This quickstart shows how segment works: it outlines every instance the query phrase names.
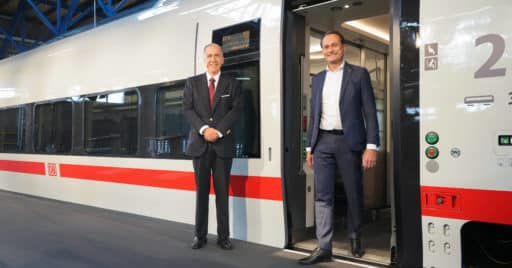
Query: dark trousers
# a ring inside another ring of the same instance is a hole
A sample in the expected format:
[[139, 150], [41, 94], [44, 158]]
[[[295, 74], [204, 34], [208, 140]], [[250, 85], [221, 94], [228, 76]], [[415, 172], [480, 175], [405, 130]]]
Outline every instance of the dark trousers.
[[362, 151], [355, 152], [350, 150], [344, 136], [322, 132], [320, 132], [318, 141], [313, 154], [315, 185], [315, 211], [316, 233], [320, 248], [326, 250], [332, 250], [333, 228], [333, 213], [335, 194], [335, 189], [336, 175], [341, 174], [347, 200], [347, 230], [350, 238], [355, 238], [359, 237], [362, 224], [363, 202], [362, 177]]
[[232, 158], [219, 158], [212, 146], [208, 146], [206, 152], [201, 156], [193, 159], [193, 165], [195, 173], [196, 191], [195, 235], [199, 238], [206, 238], [208, 231], [208, 212], [209, 204], [210, 178], [213, 174], [213, 183], [216, 197], [217, 229], [218, 239], [225, 239], [229, 237], [229, 210], [228, 206], [229, 198], [229, 180], [232, 163]]

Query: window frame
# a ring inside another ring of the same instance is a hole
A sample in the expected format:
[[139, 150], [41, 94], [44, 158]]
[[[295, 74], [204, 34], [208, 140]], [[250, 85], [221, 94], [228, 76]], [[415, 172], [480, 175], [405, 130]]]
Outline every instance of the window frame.
[[[104, 91], [81, 95], [80, 100], [82, 107], [82, 138], [81, 142], [82, 146], [82, 153], [89, 156], [122, 157], [141, 157], [141, 146], [140, 142], [141, 130], [141, 120], [142, 100], [140, 89], [141, 86], [136, 86], [117, 90]], [[108, 95], [118, 93], [132, 92], [131, 91], [135, 92], [137, 96], [137, 100], [136, 104], [137, 110], [137, 139], [136, 137], [137, 143], [135, 153], [131, 154], [113, 153], [101, 153], [89, 152], [87, 149], [87, 102], [85, 99], [90, 97], [102, 95]]]
[[[73, 151], [73, 136], [75, 130], [74, 121], [74, 104], [77, 102], [70, 98], [58, 98], [60, 99], [55, 99], [39, 102], [34, 103], [32, 110], [32, 118], [31, 127], [30, 131], [32, 136], [32, 147], [31, 149], [33, 153], [39, 154], [62, 155], [71, 155]], [[38, 151], [36, 145], [37, 135], [36, 131], [37, 129], [36, 127], [37, 115], [36, 111], [38, 106], [50, 104], [62, 103], [67, 102], [71, 104], [71, 125], [70, 123], [71, 130], [71, 134], [70, 147], [69, 151], [65, 152], [48, 152]]]

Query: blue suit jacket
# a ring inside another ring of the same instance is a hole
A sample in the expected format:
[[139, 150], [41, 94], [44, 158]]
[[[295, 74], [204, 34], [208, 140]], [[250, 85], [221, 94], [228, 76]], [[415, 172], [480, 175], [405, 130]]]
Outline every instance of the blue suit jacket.
[[[366, 144], [375, 144], [380, 147], [375, 100], [368, 71], [364, 68], [349, 64], [345, 62], [339, 100], [339, 104], [340, 116], [345, 137], [352, 151], [361, 151], [366, 148]], [[308, 134], [308, 146], [313, 154], [318, 137], [322, 108], [322, 93], [326, 74], [325, 70], [313, 77], [312, 84], [312, 93], [310, 101], [310, 120]]]

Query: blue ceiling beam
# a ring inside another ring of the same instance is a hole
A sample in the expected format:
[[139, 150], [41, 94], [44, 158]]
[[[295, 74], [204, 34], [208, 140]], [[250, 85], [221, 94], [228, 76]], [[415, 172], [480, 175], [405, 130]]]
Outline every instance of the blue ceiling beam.
[[[0, 31], [4, 36], [5, 39], [4, 44], [9, 44], [9, 43], [13, 45], [17, 51], [24, 51], [25, 47], [18, 43], [11, 34], [7, 31], [0, 27]], [[2, 51], [2, 54], [4, 54], [8, 51]]]
[[113, 5], [112, 4], [111, 0], [108, 0], [106, 4], [102, 2], [104, 1], [102, 0], [97, 0], [97, 4], [100, 6], [104, 13], [107, 17], [111, 17], [115, 16], [117, 12]]
[[72, 26], [81, 20], [85, 17], [89, 16], [89, 15], [93, 14], [94, 9], [93, 6], [91, 6], [79, 12], [78, 15], [71, 19], [69, 23], [68, 28]]
[[123, 0], [115, 6], [115, 10], [118, 11], [123, 8], [127, 1], [128, 0]]
[[[19, 0], [15, 16], [11, 19], [9, 27], [5, 29], [0, 27], [0, 31], [5, 37], [0, 47], [0, 59], [5, 57], [11, 48], [19, 53], [35, 47], [43, 43], [39, 41], [26, 39], [26, 19], [25, 14], [30, 8], [34, 11], [39, 19], [49, 30], [51, 35], [54, 36], [49, 39], [54, 39], [54, 37], [63, 37], [68, 33], [72, 34], [78, 32], [91, 28], [92, 24], [84, 25], [78, 28], [71, 29], [78, 23], [84, 19], [92, 17], [94, 10], [94, 1], [96, 1], [96, 8], [101, 9], [105, 15], [98, 21], [99, 25], [107, 23], [114, 20], [154, 6], [159, 0], [149, 0], [128, 9], [125, 8], [127, 4], [128, 0], [120, 0], [116, 1], [108, 0], [92, 0], [84, 4], [79, 0]], [[50, 14], [55, 14], [55, 19], [53, 23], [50, 19]]]
[[56, 20], [57, 20], [56, 24], [57, 34], [60, 34], [62, 32], [61, 29], [61, 14], [62, 10], [61, 3], [62, 2], [61, 0], [57, 0], [56, 15]]
[[25, 10], [25, 1], [20, 1], [16, 9], [16, 12], [11, 22], [8, 30], [3, 30], [5, 29], [0, 28], [5, 37], [4, 41], [0, 49], [0, 57], [2, 58], [6, 56], [9, 48], [9, 44], [13, 45], [15, 49], [19, 52], [25, 51], [24, 50], [24, 46], [19, 46], [18, 43], [13, 37], [20, 22], [23, 18], [23, 17]]
[[[33, 9], [38, 16], [41, 21], [52, 31], [54, 35], [58, 35], [58, 29], [50, 22], [46, 16], [39, 8], [36, 3], [32, 0], [26, 0], [28, 3]], [[60, 2], [60, 0], [56, 0], [59, 2]]]
[[73, 0], [68, 9], [65, 18], [64, 16], [62, 27], [59, 29], [61, 34], [67, 31], [72, 24], [72, 17], [74, 16], [80, 2], [80, 0]]
[[59, 3], [57, 2], [60, 2], [61, 8], [68, 9], [69, 7], [66, 3], [59, 0], [54, 1], [46, 0], [35, 0], [34, 2], [38, 4], [43, 4], [49, 6], [54, 7], [56, 8]]

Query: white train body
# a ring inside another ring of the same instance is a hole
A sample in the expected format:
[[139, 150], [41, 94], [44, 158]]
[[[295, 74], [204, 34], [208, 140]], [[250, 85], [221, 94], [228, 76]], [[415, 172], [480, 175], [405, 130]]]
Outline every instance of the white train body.
[[[27, 103], [85, 95], [96, 92], [112, 91], [167, 81], [181, 80], [205, 71], [202, 50], [205, 45], [212, 42], [212, 30], [255, 19], [261, 19], [261, 37], [260, 64], [266, 68], [261, 68], [261, 121], [265, 122], [261, 129], [261, 157], [257, 159], [235, 159], [231, 174], [246, 177], [249, 186], [252, 178], [258, 178], [255, 186], [265, 193], [265, 181], [269, 180], [277, 193], [281, 193], [281, 174], [280, 143], [281, 105], [281, 74], [280, 50], [282, 5], [278, 0], [252, 2], [248, 1], [223, 1], [207, 5], [205, 1], [177, 1], [174, 7], [157, 7], [35, 49], [26, 53], [5, 59], [0, 65], [0, 86], [6, 98], [0, 98], [0, 107], [12, 107]], [[174, 172], [185, 172], [189, 186], [194, 180], [191, 160], [114, 157], [0, 153], [0, 158], [4, 166], [13, 165], [13, 161], [22, 166], [29, 164], [56, 164], [58, 176], [50, 176], [47, 170], [39, 174], [26, 174], [27, 166], [15, 171], [0, 171], [0, 188], [6, 190], [176, 221], [190, 224], [194, 224], [195, 202], [195, 190], [176, 190], [176, 185], [166, 186], [141, 186], [141, 181], [152, 180], [144, 172], [169, 171], [166, 178], [172, 180]], [[285, 243], [282, 195], [278, 194], [269, 198], [257, 193], [249, 196], [234, 196], [230, 197], [231, 231], [234, 238], [283, 248]], [[93, 175], [98, 167], [136, 168], [141, 170], [119, 170], [119, 177], [113, 176], [107, 178]], [[61, 168], [66, 164], [72, 164], [78, 173], [91, 172], [85, 179], [77, 179], [75, 175], [66, 176]], [[209, 231], [215, 234], [216, 226], [215, 213], [210, 213]], [[129, 183], [122, 177], [125, 173], [135, 174]], [[211, 195], [210, 210], [215, 211], [214, 195]], [[116, 179], [125, 183], [113, 183]], [[269, 151], [273, 156], [269, 162]]]
[[[508, 140], [512, 133], [512, 119], [509, 115], [512, 110], [511, 95], [512, 41], [510, 34], [512, 5], [507, 1], [485, 1], [471, 0], [459, 5], [444, 5], [444, 1], [421, 1], [420, 12], [422, 46], [420, 48], [420, 106], [421, 110], [420, 125], [420, 175], [422, 208], [423, 262], [425, 267], [461, 267], [461, 230], [464, 224], [471, 221], [495, 224], [512, 225], [512, 179], [512, 145], [500, 143], [500, 136]], [[439, 157], [430, 160], [426, 155], [429, 145], [439, 148]], [[439, 135], [439, 142], [431, 145], [426, 142], [426, 134], [432, 131]]]

